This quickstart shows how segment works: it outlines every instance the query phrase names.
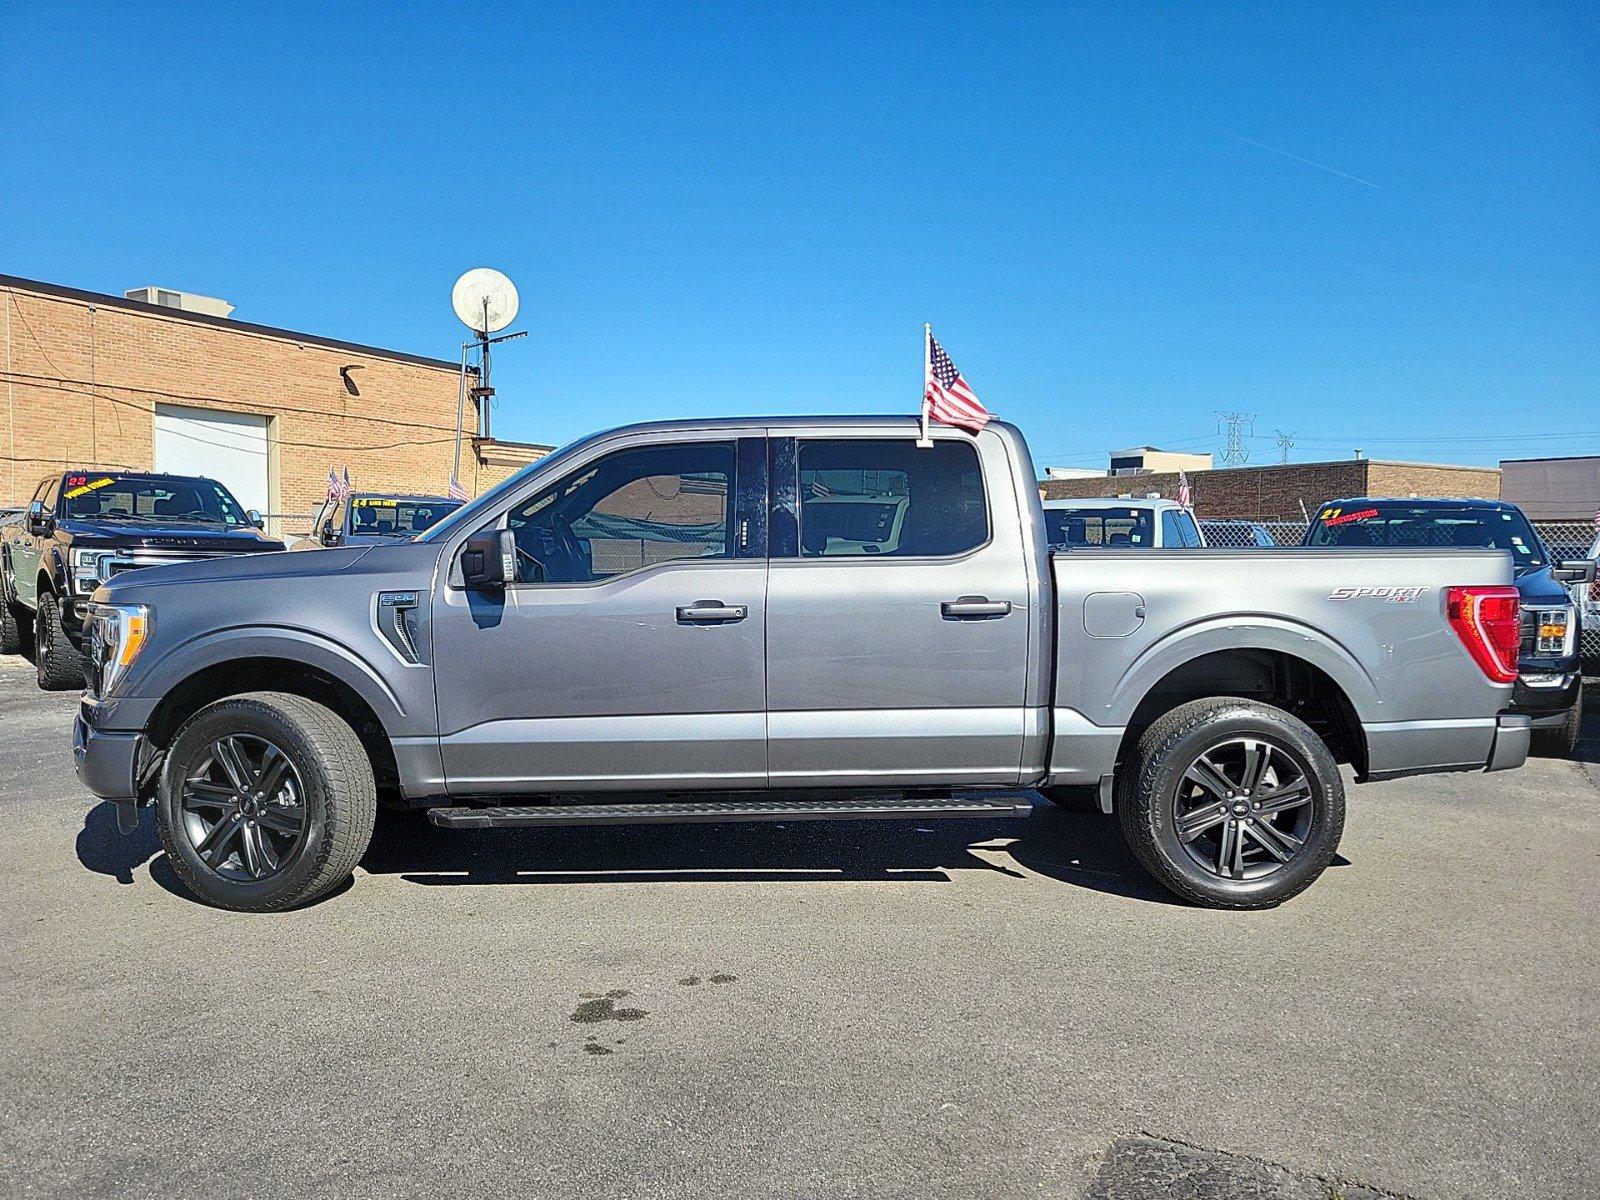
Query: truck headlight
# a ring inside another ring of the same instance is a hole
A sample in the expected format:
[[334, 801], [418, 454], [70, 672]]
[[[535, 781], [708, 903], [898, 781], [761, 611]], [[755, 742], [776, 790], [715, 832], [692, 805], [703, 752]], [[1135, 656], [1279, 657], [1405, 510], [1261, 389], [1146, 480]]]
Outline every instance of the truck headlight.
[[107, 565], [114, 552], [96, 549], [92, 548], [74, 548], [72, 552], [72, 575], [74, 590], [85, 593], [93, 591], [106, 577]]
[[153, 615], [147, 606], [132, 604], [91, 604], [88, 613], [90, 631], [91, 665], [98, 695], [105, 695], [135, 660], [149, 639], [153, 622]]
[[1531, 613], [1531, 621], [1536, 627], [1535, 651], [1541, 655], [1567, 656], [1572, 652], [1576, 628], [1575, 613], [1571, 605], [1560, 608], [1534, 609]]

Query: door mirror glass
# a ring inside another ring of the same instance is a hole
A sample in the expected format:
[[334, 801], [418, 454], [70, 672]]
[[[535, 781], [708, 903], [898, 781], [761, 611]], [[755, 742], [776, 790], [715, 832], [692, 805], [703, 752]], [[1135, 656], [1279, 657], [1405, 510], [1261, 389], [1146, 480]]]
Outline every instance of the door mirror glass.
[[33, 500], [28, 506], [26, 518], [26, 527], [29, 534], [36, 537], [48, 535], [53, 529], [53, 519], [46, 509], [43, 502], [39, 500]]
[[253, 527], [259, 530], [265, 529], [265, 521], [261, 513], [254, 508], [247, 510], [246, 515], [247, 522]]
[[471, 535], [464, 544], [460, 557], [463, 579], [469, 588], [501, 590], [517, 578], [517, 548], [512, 532], [508, 529], [488, 529]]

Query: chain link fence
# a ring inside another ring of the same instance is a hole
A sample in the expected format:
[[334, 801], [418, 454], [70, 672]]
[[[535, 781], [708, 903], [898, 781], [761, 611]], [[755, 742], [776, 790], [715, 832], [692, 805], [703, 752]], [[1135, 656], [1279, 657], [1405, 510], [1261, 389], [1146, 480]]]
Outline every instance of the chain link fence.
[[[1226, 548], [1263, 548], [1300, 545], [1308, 526], [1304, 521], [1262, 521], [1202, 519], [1200, 525], [1208, 546]], [[1534, 527], [1556, 561], [1592, 557], [1598, 528], [1591, 522], [1535, 522]], [[1574, 604], [1582, 611], [1583, 642], [1582, 653], [1589, 672], [1600, 672], [1600, 583], [1590, 585], [1573, 585], [1569, 588]]]

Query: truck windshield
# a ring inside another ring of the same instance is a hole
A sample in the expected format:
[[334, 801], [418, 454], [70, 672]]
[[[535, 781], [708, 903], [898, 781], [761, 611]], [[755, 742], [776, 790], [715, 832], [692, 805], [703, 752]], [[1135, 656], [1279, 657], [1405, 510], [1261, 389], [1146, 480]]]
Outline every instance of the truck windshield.
[[419, 534], [461, 507], [461, 503], [444, 498], [409, 498], [363, 495], [352, 496], [347, 517], [347, 532], [360, 535], [408, 537]]
[[89, 473], [69, 473], [64, 479], [59, 513], [66, 518], [145, 521], [175, 521], [222, 525], [231, 527], [248, 525], [248, 518], [236, 499], [218, 482], [200, 478]]
[[1492, 507], [1476, 508], [1422, 503], [1363, 502], [1321, 508], [1306, 536], [1305, 545], [1316, 547], [1491, 548], [1511, 552], [1517, 576], [1545, 566], [1544, 548], [1520, 510]]
[[1154, 545], [1154, 530], [1153, 515], [1150, 510], [1133, 507], [1099, 507], [1080, 509], [1046, 509], [1044, 513], [1048, 539], [1052, 546], [1082, 547], [1087, 546], [1128, 547], [1150, 547]]

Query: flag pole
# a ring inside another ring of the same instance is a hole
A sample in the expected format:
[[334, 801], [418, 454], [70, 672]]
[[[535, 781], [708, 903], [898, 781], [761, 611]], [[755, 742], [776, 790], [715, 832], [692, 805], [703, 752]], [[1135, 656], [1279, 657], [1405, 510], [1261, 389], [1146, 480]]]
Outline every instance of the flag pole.
[[921, 406], [920, 427], [920, 434], [916, 444], [918, 448], [932, 448], [933, 443], [929, 433], [929, 400], [927, 394], [927, 384], [931, 374], [931, 323], [924, 323], [924, 393]]

